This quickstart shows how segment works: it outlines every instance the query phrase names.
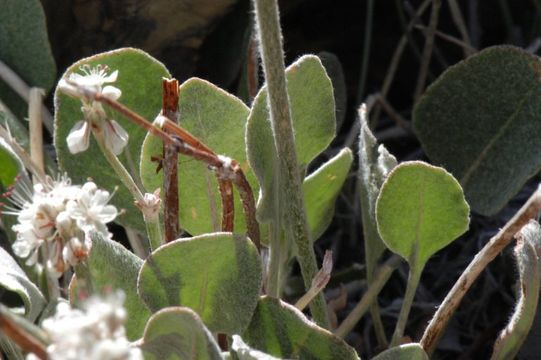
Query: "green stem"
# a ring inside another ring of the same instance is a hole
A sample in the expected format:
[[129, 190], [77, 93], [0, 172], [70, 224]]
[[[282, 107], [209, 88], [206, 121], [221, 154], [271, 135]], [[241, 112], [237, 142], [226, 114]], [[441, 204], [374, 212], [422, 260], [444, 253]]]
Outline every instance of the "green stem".
[[[295, 242], [297, 246], [297, 257], [303, 277], [306, 289], [310, 288], [312, 280], [318, 270], [307, 223], [301, 181], [301, 175], [298, 165], [286, 84], [284, 59], [278, 9], [276, 0], [253, 0], [255, 10], [263, 67], [266, 80], [271, 122], [276, 150], [280, 165], [277, 179], [280, 191], [279, 208], [283, 223], [286, 243], [291, 244]], [[320, 293], [310, 304], [311, 315], [319, 325], [328, 328], [329, 324], [327, 314], [327, 310], [323, 294]]]
[[[94, 132], [95, 139], [106, 159], [109, 163], [122, 182], [130, 192], [138, 204], [145, 204], [144, 196], [130, 174], [114, 153], [112, 153], [107, 147], [101, 134]], [[145, 222], [150, 244], [152, 251], [164, 243], [159, 220], [159, 216], [148, 217], [143, 214], [143, 218]]]
[[269, 230], [270, 258], [269, 264], [268, 271], [267, 294], [272, 297], [279, 298], [281, 291], [280, 287], [281, 267], [280, 237], [280, 233], [279, 228], [274, 220], [270, 223]]
[[399, 316], [391, 342], [390, 347], [398, 346], [403, 336], [407, 321], [411, 308], [424, 266], [416, 266], [416, 264], [411, 264], [410, 269], [406, 291], [403, 302], [401, 310]]

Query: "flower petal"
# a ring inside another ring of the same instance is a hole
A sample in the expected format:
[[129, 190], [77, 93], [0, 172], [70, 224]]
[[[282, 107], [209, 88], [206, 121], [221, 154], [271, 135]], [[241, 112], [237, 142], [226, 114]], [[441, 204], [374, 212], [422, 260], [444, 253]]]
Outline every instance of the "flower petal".
[[105, 86], [102, 91], [102, 95], [110, 99], [115, 100], [119, 99], [121, 95], [121, 90], [113, 86], [111, 86], [107, 85], [109, 86]]
[[67, 144], [70, 152], [73, 154], [81, 152], [87, 150], [89, 146], [90, 131], [90, 127], [87, 121], [78, 121], [75, 125], [70, 131], [67, 138]]
[[128, 133], [114, 120], [108, 120], [103, 129], [104, 138], [106, 146], [116, 155], [119, 155], [127, 144], [129, 137]]

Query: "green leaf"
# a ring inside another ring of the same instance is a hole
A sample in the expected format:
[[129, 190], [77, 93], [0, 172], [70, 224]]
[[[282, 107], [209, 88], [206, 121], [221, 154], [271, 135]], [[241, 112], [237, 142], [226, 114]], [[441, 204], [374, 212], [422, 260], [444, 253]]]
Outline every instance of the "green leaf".
[[[257, 191], [257, 183], [249, 168], [246, 156], [244, 134], [244, 129], [249, 110], [239, 99], [208, 82], [197, 78], [192, 78], [181, 85], [179, 91], [179, 101], [180, 125], [203, 142], [217, 153], [226, 155], [238, 161], [252, 186]], [[221, 222], [221, 199], [215, 174], [209, 170], [207, 165], [184, 155], [180, 155], [178, 168], [179, 188], [179, 215], [181, 227], [193, 235], [219, 231]], [[163, 172], [156, 174], [156, 163], [151, 161], [151, 156], [162, 155], [162, 141], [149, 134], [144, 142], [141, 160], [141, 175], [144, 186], [148, 189], [154, 189], [162, 186]], [[235, 232], [241, 232], [245, 230], [245, 220], [238, 194], [235, 190]]]
[[242, 339], [239, 335], [233, 335], [233, 341], [231, 347], [231, 353], [235, 355], [237, 360], [281, 360], [277, 358], [254, 349], [248, 346]]
[[499, 335], [494, 346], [494, 350], [491, 359], [494, 360], [502, 360], [515, 358], [525, 341], [534, 321], [538, 304], [541, 276], [541, 226], [535, 220], [531, 220], [528, 224], [523, 227], [517, 235], [517, 243], [514, 252], [517, 262], [520, 278], [516, 288], [519, 289], [519, 295], [514, 312], [507, 325]]
[[[114, 205], [127, 210], [125, 214], [115, 220], [122, 224], [144, 232], [145, 228], [139, 209], [135, 207], [133, 197], [120, 181], [92, 138], [89, 150], [76, 154], [71, 154], [67, 147], [66, 138], [75, 123], [83, 118], [81, 111], [81, 101], [63, 94], [57, 90], [55, 94], [55, 129], [54, 140], [61, 169], [67, 172], [75, 183], [83, 183], [90, 176], [99, 187], [112, 191], [119, 185], [119, 189], [111, 200]], [[95, 66], [99, 64], [108, 66], [112, 71], [119, 70], [118, 78], [114, 85], [122, 91], [122, 95], [119, 101], [147, 119], [154, 119], [161, 109], [162, 101], [162, 78], [170, 76], [165, 67], [152, 57], [140, 50], [126, 48], [100, 54], [80, 60], [68, 68], [63, 77], [78, 71], [80, 66], [84, 64]], [[114, 119], [128, 132], [130, 137], [128, 145], [119, 158], [134, 177], [139, 173], [139, 162], [141, 147], [146, 131], [135, 125], [118, 114], [108, 110], [108, 114]], [[148, 189], [149, 193], [156, 189]]]
[[187, 239], [180, 239], [161, 246], [147, 258], [140, 272], [138, 283], [139, 295], [153, 312], [168, 306], [186, 306], [196, 311], [210, 331], [231, 334], [239, 333], [247, 326], [257, 302], [262, 280], [260, 260], [255, 247], [251, 241], [244, 236], [227, 233], [213, 233]]
[[145, 360], [160, 360], [164, 359], [173, 360], [177, 359], [182, 360], [190, 359], [197, 360], [204, 360], [211, 359], [218, 360], [223, 359], [219, 348], [212, 335], [205, 327], [195, 312], [188, 308], [178, 307], [170, 307], [161, 310], [151, 316], [147, 324], [144, 332], [142, 348]]
[[376, 214], [379, 232], [384, 242], [390, 250], [400, 255], [408, 261], [411, 267], [422, 268], [430, 256], [450, 243], [467, 230], [469, 223], [469, 208], [459, 184], [445, 169], [437, 167], [418, 161], [403, 162], [392, 170], [382, 187], [376, 203]]
[[397, 161], [395, 157], [389, 153], [383, 145], [378, 146], [376, 138], [372, 133], [368, 125], [368, 121], [366, 112], [366, 108], [363, 104], [359, 110], [360, 127], [359, 144], [359, 180], [360, 184], [359, 189], [361, 205], [361, 211], [367, 271], [367, 279], [371, 281], [378, 259], [386, 248], [378, 233], [375, 210], [377, 197], [380, 191], [381, 186], [391, 170], [397, 165]]
[[413, 114], [415, 128], [424, 149], [432, 162], [445, 167], [458, 179], [473, 210], [484, 215], [493, 215], [499, 210], [522, 188], [523, 184], [541, 168], [541, 137], [531, 135], [541, 133], [541, 84], [540, 80], [541, 70], [539, 57], [510, 46], [499, 46], [486, 49], [448, 69], [438, 80], [434, 82], [416, 105]]
[[332, 359], [359, 359], [354, 350], [341, 339], [310, 321], [296, 308], [278, 299], [264, 296], [260, 299], [251, 322], [242, 337], [250, 347], [280, 358], [317, 359], [321, 360]]
[[335, 102], [336, 106], [335, 106], [337, 129], [340, 128], [345, 118], [347, 109], [347, 89], [342, 65], [338, 57], [334, 54], [329, 52], [324, 51], [319, 53], [317, 53], [332, 83]]
[[344, 148], [334, 157], [328, 161], [304, 180], [303, 188], [307, 218], [311, 233], [314, 241], [320, 237], [329, 225], [333, 217], [335, 202], [346, 179], [353, 160], [352, 151], [348, 148]]
[[46, 304], [46, 301], [37, 286], [32, 283], [10, 254], [0, 247], [0, 287], [8, 291], [16, 293], [21, 299], [24, 304], [24, 309], [25, 317], [30, 321], [34, 321], [38, 316]]
[[[335, 135], [336, 124], [333, 89], [331, 82], [325, 71], [321, 62], [316, 56], [309, 55], [302, 57], [286, 69], [287, 86], [291, 109], [298, 161], [302, 169], [306, 169], [307, 165], [330, 144]], [[268, 110], [266, 85], [259, 92], [254, 101], [248, 120], [246, 131], [246, 138], [248, 158], [250, 164], [258, 179], [261, 189], [260, 199], [258, 205], [258, 218], [263, 222], [272, 220], [278, 212], [275, 206], [274, 181], [277, 163], [276, 154]]]
[[[48, 92], [54, 84], [56, 75], [56, 67], [49, 42], [44, 11], [39, 0], [22, 0], [18, 1], [6, 0], [0, 0], [0, 59], [28, 85], [42, 88]], [[27, 115], [27, 106], [25, 101], [6, 83], [0, 80], [0, 98], [20, 120]]]
[[20, 161], [12, 151], [10, 148], [8, 148], [0, 139], [0, 169], [3, 169], [0, 172], [0, 193], [5, 192], [10, 185], [14, 184], [16, 176], [22, 171], [23, 167]]
[[[126, 296], [124, 306], [127, 312], [126, 331], [128, 339], [133, 340], [140, 338], [150, 313], [140, 299], [137, 293], [137, 277], [143, 263], [143, 261], [121, 245], [114, 241], [102, 238], [99, 234], [95, 233], [92, 238], [92, 246], [89, 258], [87, 262], [94, 292], [101, 293], [118, 289], [122, 290]], [[70, 300], [73, 304], [79, 297], [77, 291]]]
[[391, 348], [379, 354], [371, 360], [429, 360], [428, 356], [420, 344], [416, 343], [410, 343]]

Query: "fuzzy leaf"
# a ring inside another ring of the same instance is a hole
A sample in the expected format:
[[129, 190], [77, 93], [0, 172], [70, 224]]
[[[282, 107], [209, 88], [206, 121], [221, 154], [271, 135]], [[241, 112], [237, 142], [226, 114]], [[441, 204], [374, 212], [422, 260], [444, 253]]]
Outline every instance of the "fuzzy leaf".
[[531, 135], [541, 133], [541, 67], [539, 57], [517, 48], [508, 46], [499, 46], [486, 49], [448, 69], [440, 78], [431, 85], [415, 107], [413, 114], [415, 128], [424, 149], [432, 162], [445, 167], [458, 179], [473, 210], [484, 215], [493, 215], [499, 210], [522, 188], [523, 184], [541, 168], [541, 137]]
[[254, 349], [248, 346], [242, 339], [239, 335], [233, 335], [233, 341], [231, 347], [231, 353], [235, 354], [236, 358], [239, 360], [281, 360], [277, 358]]
[[174, 359], [183, 360], [189, 359], [196, 360], [218, 360], [223, 359], [221, 355], [220, 350], [212, 335], [205, 327], [195, 312], [188, 308], [178, 307], [170, 307], [161, 310], [154, 314], [149, 320], [145, 328], [143, 339], [142, 349], [144, 354], [145, 360], [159, 360], [163, 359], [176, 360]]
[[[62, 170], [67, 171], [74, 183], [83, 183], [90, 176], [99, 187], [104, 188], [112, 192], [117, 185], [119, 189], [111, 200], [114, 205], [127, 210], [125, 214], [117, 218], [117, 222], [141, 231], [146, 231], [139, 209], [135, 207], [133, 197], [120, 181], [92, 138], [89, 150], [76, 154], [71, 154], [67, 147], [66, 138], [75, 123], [83, 118], [81, 111], [81, 101], [63, 94], [57, 90], [55, 94], [55, 134], [54, 139], [60, 166]], [[119, 70], [118, 78], [114, 85], [122, 91], [122, 95], [119, 101], [147, 119], [153, 120], [161, 110], [162, 100], [162, 91], [161, 78], [170, 76], [164, 65], [142, 51], [130, 48], [126, 48], [104, 53], [80, 60], [68, 68], [63, 77], [73, 72], [78, 72], [81, 65], [86, 64], [93, 66], [100, 64], [108, 66], [112, 71]], [[106, 110], [111, 117], [116, 120], [130, 134], [129, 142], [126, 148], [119, 158], [133, 175], [138, 174], [138, 170], [141, 147], [146, 131], [133, 124], [118, 114], [110, 110]], [[148, 189], [149, 193], [156, 189]]]
[[256, 248], [251, 241], [244, 236], [227, 233], [214, 233], [186, 239], [180, 239], [159, 247], [146, 260], [140, 272], [138, 283], [139, 295], [153, 312], [168, 306], [186, 306], [194, 310], [211, 331], [231, 334], [240, 333], [248, 324], [256, 305], [261, 285], [261, 267]]
[[321, 360], [332, 359], [359, 359], [354, 350], [341, 339], [310, 321], [296, 308], [278, 299], [264, 296], [260, 299], [250, 324], [244, 333], [242, 337], [250, 347], [280, 358], [317, 359]]
[[341, 127], [345, 118], [347, 109], [347, 89], [342, 65], [338, 57], [334, 54], [329, 52], [324, 51], [317, 54], [318, 55], [332, 83], [335, 102], [336, 106], [335, 106], [337, 129]]
[[16, 293], [21, 299], [24, 304], [24, 313], [26, 318], [30, 321], [34, 321], [47, 303], [37, 286], [29, 280], [25, 273], [7, 251], [0, 247], [0, 287], [8, 291]]
[[[299, 165], [303, 170], [320, 153], [326, 148], [334, 137], [336, 125], [334, 99], [332, 84], [317, 56], [308, 55], [303, 57], [288, 67], [286, 71], [287, 85]], [[279, 194], [274, 194], [274, 180], [276, 172], [277, 158], [267, 104], [267, 93], [265, 85], [259, 92], [254, 101], [248, 120], [246, 131], [246, 138], [248, 157], [250, 164], [258, 179], [261, 188], [260, 198], [258, 204], [258, 218], [263, 222], [275, 219], [277, 212], [275, 198]]]
[[534, 320], [538, 304], [541, 276], [541, 226], [535, 220], [531, 220], [528, 224], [523, 227], [517, 235], [517, 244], [514, 250], [520, 276], [518, 289], [520, 289], [519, 295], [514, 312], [505, 329], [501, 332], [496, 341], [491, 359], [498, 360], [513, 359], [518, 353], [527, 337]]
[[[128, 339], [135, 340], [140, 337], [150, 313], [140, 299], [137, 293], [137, 277], [143, 261], [120, 244], [111, 240], [103, 239], [99, 234], [95, 233], [92, 238], [93, 243], [88, 262], [93, 290], [98, 294], [113, 290], [120, 289], [125, 293], [125, 299], [124, 306], [127, 312], [126, 331]], [[79, 296], [76, 288], [74, 293], [71, 294], [70, 302], [77, 302]]]
[[[217, 153], [226, 155], [238, 161], [252, 186], [257, 194], [257, 182], [250, 170], [246, 157], [244, 133], [244, 129], [249, 110], [239, 99], [208, 82], [197, 78], [192, 78], [181, 85], [179, 91], [179, 101], [180, 125], [203, 142]], [[181, 227], [193, 235], [203, 234], [220, 230], [221, 216], [221, 201], [216, 177], [206, 164], [180, 154], [178, 167], [179, 201], [179, 215]], [[156, 163], [150, 160], [151, 156], [162, 155], [162, 141], [149, 134], [144, 142], [141, 160], [141, 176], [146, 189], [154, 189], [162, 186], [163, 172], [156, 173]], [[235, 232], [241, 232], [245, 230], [245, 221], [238, 194], [235, 190]]]
[[330, 224], [334, 213], [335, 202], [346, 179], [353, 160], [352, 152], [348, 147], [340, 151], [337, 155], [328, 161], [304, 180], [303, 187], [307, 219], [313, 239], [314, 241], [320, 237]]
[[[42, 88], [48, 92], [54, 84], [56, 75], [56, 67], [49, 42], [47, 31], [45, 15], [40, 0], [22, 0], [18, 1], [8, 0], [0, 0], [0, 59], [28, 85]], [[0, 99], [20, 120], [27, 116], [27, 104], [8, 84], [0, 80]]]
[[13, 152], [0, 140], [0, 169], [2, 169], [0, 172], [0, 194], [6, 191], [8, 187], [14, 183], [17, 176], [23, 168], [22, 164]]
[[460, 186], [453, 176], [443, 169], [418, 161], [402, 163], [393, 169], [382, 186], [376, 205], [376, 214], [379, 234], [389, 249], [405, 258], [411, 266], [417, 269], [422, 268], [430, 256], [450, 243], [467, 230], [469, 223], [469, 209]]
[[385, 245], [381, 239], [377, 229], [376, 216], [375, 212], [377, 196], [384, 181], [391, 170], [397, 165], [397, 161], [395, 157], [389, 153], [383, 145], [378, 145], [375, 137], [369, 128], [365, 105], [363, 104], [359, 110], [360, 125], [359, 146], [359, 170], [361, 210], [365, 247], [367, 271], [367, 278], [371, 279], [378, 260], [385, 249]]
[[410, 343], [391, 348], [379, 354], [371, 360], [429, 360], [428, 356], [422, 347], [417, 343]]

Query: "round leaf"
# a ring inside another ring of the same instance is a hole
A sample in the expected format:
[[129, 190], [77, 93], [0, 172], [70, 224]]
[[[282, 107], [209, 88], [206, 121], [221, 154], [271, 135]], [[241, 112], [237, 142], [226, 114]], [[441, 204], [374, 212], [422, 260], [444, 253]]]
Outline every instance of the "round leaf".
[[394, 168], [384, 183], [382, 187], [376, 203], [376, 216], [380, 235], [389, 249], [405, 258], [412, 267], [420, 267], [424, 265], [430, 256], [450, 243], [467, 230], [469, 222], [469, 208], [459, 183], [445, 169], [437, 167], [418, 161], [403, 163]]
[[142, 349], [146, 360], [160, 360], [164, 359], [175, 360], [193, 359], [194, 360], [218, 360], [222, 359], [221, 352], [212, 335], [205, 327], [195, 312], [188, 308], [178, 307], [171, 307], [160, 310], [151, 317], [146, 325], [143, 340]]
[[[137, 282], [137, 277], [143, 261], [120, 244], [111, 240], [103, 239], [97, 232], [92, 238], [92, 246], [89, 258], [87, 262], [90, 273], [93, 288], [95, 292], [99, 293], [113, 289], [121, 289], [125, 294], [125, 299], [124, 306], [127, 312], [126, 331], [128, 339], [133, 341], [140, 337], [150, 313], [138, 296], [136, 288]], [[75, 293], [69, 294], [72, 296], [70, 300], [74, 303], [79, 297], [77, 294], [77, 287], [75, 287]]]
[[250, 347], [264, 352], [276, 357], [283, 358], [330, 360], [339, 359], [343, 360], [352, 359], [359, 359], [354, 350], [341, 339], [310, 321], [296, 308], [278, 299], [265, 296], [259, 301], [251, 322], [242, 337]]
[[239, 333], [247, 326], [256, 305], [261, 285], [261, 267], [256, 248], [251, 241], [244, 236], [227, 233], [213, 233], [187, 239], [180, 239], [161, 246], [146, 259], [139, 276], [138, 285], [139, 295], [151, 310], [155, 311], [168, 306], [188, 306], [196, 312], [211, 331], [232, 334]]
[[522, 187], [525, 182], [541, 168], [541, 137], [532, 135], [541, 133], [541, 65], [539, 57], [510, 46], [499, 46], [486, 49], [448, 69], [442, 76], [429, 87], [426, 93], [416, 105], [413, 114], [415, 129], [427, 154], [433, 162], [449, 169], [462, 185], [467, 199], [474, 210], [484, 215], [492, 215], [502, 208]]
[[[118, 222], [144, 232], [145, 228], [139, 209], [135, 207], [133, 197], [120, 181], [92, 138], [89, 150], [76, 154], [71, 154], [67, 147], [66, 139], [74, 124], [83, 118], [81, 111], [81, 101], [66, 95], [57, 90], [55, 94], [55, 134], [54, 139], [60, 167], [67, 172], [74, 182], [83, 183], [90, 176], [99, 186], [112, 192], [119, 185], [119, 189], [111, 200], [115, 205], [128, 210], [125, 214], [117, 218]], [[99, 64], [106, 65], [113, 71], [119, 70], [118, 79], [113, 85], [123, 91], [119, 101], [147, 119], [154, 119], [161, 109], [162, 101], [162, 77], [169, 77], [169, 73], [163, 65], [142, 51], [130, 48], [126, 48], [100, 54], [80, 60], [68, 68], [63, 77], [78, 71], [80, 66], [84, 64], [95, 66]], [[138, 174], [138, 161], [141, 147], [146, 131], [140, 128], [116, 113], [107, 110], [109, 115], [118, 122], [129, 134], [129, 144], [119, 157], [131, 174]], [[147, 189], [150, 193], [156, 189]]]
[[[311, 55], [302, 57], [286, 69], [287, 87], [295, 137], [296, 149], [299, 164], [304, 170], [310, 162], [328, 146], [334, 137], [336, 125], [334, 97], [332, 85], [319, 58]], [[265, 85], [259, 92], [254, 101], [248, 120], [246, 131], [246, 138], [248, 157], [249, 162], [257, 177], [261, 188], [261, 197], [258, 204], [258, 217], [262, 220], [272, 220], [279, 210], [274, 208], [274, 200], [278, 194], [273, 194], [274, 188], [274, 179], [276, 172], [276, 154], [267, 104], [267, 91]]]
[[[208, 82], [194, 77], [182, 84], [179, 90], [179, 124], [217, 153], [226, 155], [238, 161], [251, 184], [253, 189], [257, 184], [246, 159], [244, 129], [249, 110], [239, 99]], [[218, 188], [216, 177], [206, 164], [183, 155], [179, 155], [178, 173], [179, 199], [179, 215], [181, 227], [193, 235], [197, 235], [220, 230], [221, 216], [221, 199]], [[163, 172], [156, 173], [156, 163], [151, 161], [151, 157], [162, 155], [162, 141], [149, 134], [144, 141], [141, 162], [141, 176], [146, 189], [153, 189], [163, 186]], [[245, 230], [245, 222], [241, 204], [237, 192], [235, 192], [235, 232], [241, 232]]]

